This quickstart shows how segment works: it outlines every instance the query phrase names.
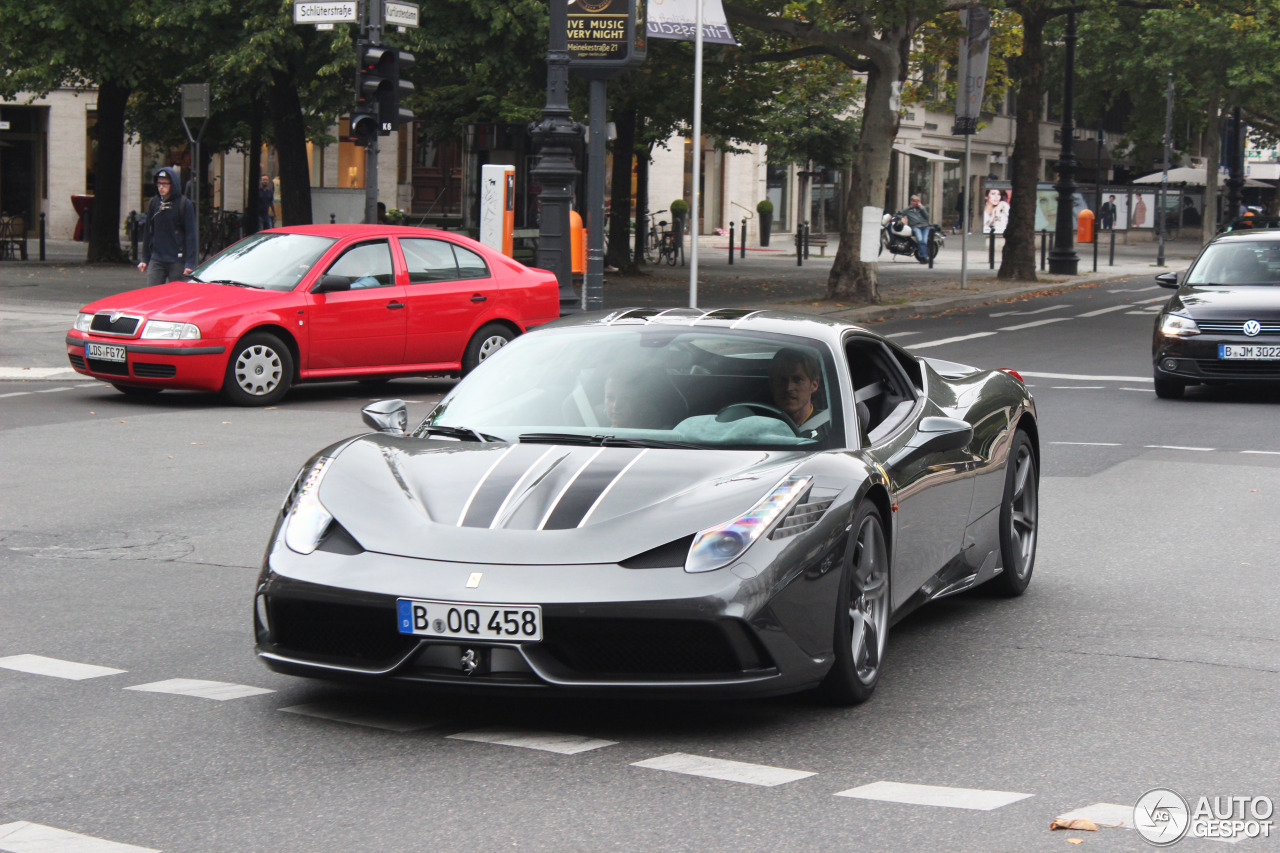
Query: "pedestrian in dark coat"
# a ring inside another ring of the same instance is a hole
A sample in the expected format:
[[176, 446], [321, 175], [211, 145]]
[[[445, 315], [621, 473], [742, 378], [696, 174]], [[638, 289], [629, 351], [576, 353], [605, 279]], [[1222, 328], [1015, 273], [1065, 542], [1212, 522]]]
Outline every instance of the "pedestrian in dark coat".
[[196, 206], [182, 193], [182, 181], [177, 171], [169, 167], [163, 167], [157, 171], [155, 180], [156, 194], [150, 201], [145, 216], [139, 270], [146, 273], [149, 286], [177, 280], [191, 273], [198, 260]]
[[260, 181], [258, 196], [259, 230], [263, 230], [274, 227], [274, 187], [271, 180], [268, 176], [262, 175]]

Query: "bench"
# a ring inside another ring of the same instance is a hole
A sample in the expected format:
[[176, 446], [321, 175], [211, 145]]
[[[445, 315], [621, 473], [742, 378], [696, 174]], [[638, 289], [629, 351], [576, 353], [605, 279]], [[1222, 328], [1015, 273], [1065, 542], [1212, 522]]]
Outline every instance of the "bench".
[[828, 244], [828, 240], [826, 234], [820, 235], [810, 235], [808, 239], [808, 245], [810, 249], [818, 249], [820, 252], [820, 256], [825, 257], [825, 249]]

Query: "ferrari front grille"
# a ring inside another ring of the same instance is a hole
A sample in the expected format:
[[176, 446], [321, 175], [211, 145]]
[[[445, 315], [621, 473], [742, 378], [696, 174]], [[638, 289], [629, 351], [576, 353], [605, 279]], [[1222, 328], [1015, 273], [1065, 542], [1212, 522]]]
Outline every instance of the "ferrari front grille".
[[268, 602], [272, 644], [281, 651], [294, 656], [320, 658], [336, 662], [346, 661], [356, 665], [389, 664], [404, 657], [417, 643], [417, 637], [397, 633], [394, 607], [376, 607], [271, 597]]
[[766, 654], [740, 626], [697, 620], [546, 617], [542, 649], [562, 665], [584, 677], [661, 677], [726, 676], [766, 667]]

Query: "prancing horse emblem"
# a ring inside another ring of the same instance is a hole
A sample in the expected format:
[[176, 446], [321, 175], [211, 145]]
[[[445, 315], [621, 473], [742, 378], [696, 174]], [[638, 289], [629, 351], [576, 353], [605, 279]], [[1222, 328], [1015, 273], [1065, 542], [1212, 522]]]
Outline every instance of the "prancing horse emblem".
[[466, 584], [466, 588], [471, 589], [478, 588], [482, 579], [483, 573], [479, 572], [471, 573]]
[[1242, 331], [1247, 336], [1253, 337], [1259, 334], [1261, 330], [1261, 325], [1259, 321], [1255, 320], [1249, 320], [1244, 323]]
[[479, 665], [478, 655], [474, 649], [469, 649], [461, 656], [460, 667], [467, 676], [473, 675], [477, 669]]

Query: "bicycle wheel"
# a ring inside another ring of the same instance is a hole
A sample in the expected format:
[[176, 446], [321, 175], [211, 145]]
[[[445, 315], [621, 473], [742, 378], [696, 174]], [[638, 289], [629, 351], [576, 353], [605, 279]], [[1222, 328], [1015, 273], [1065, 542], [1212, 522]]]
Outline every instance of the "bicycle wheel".
[[676, 266], [678, 259], [678, 250], [676, 241], [674, 235], [667, 235], [667, 239], [665, 245], [667, 263], [671, 266]]

